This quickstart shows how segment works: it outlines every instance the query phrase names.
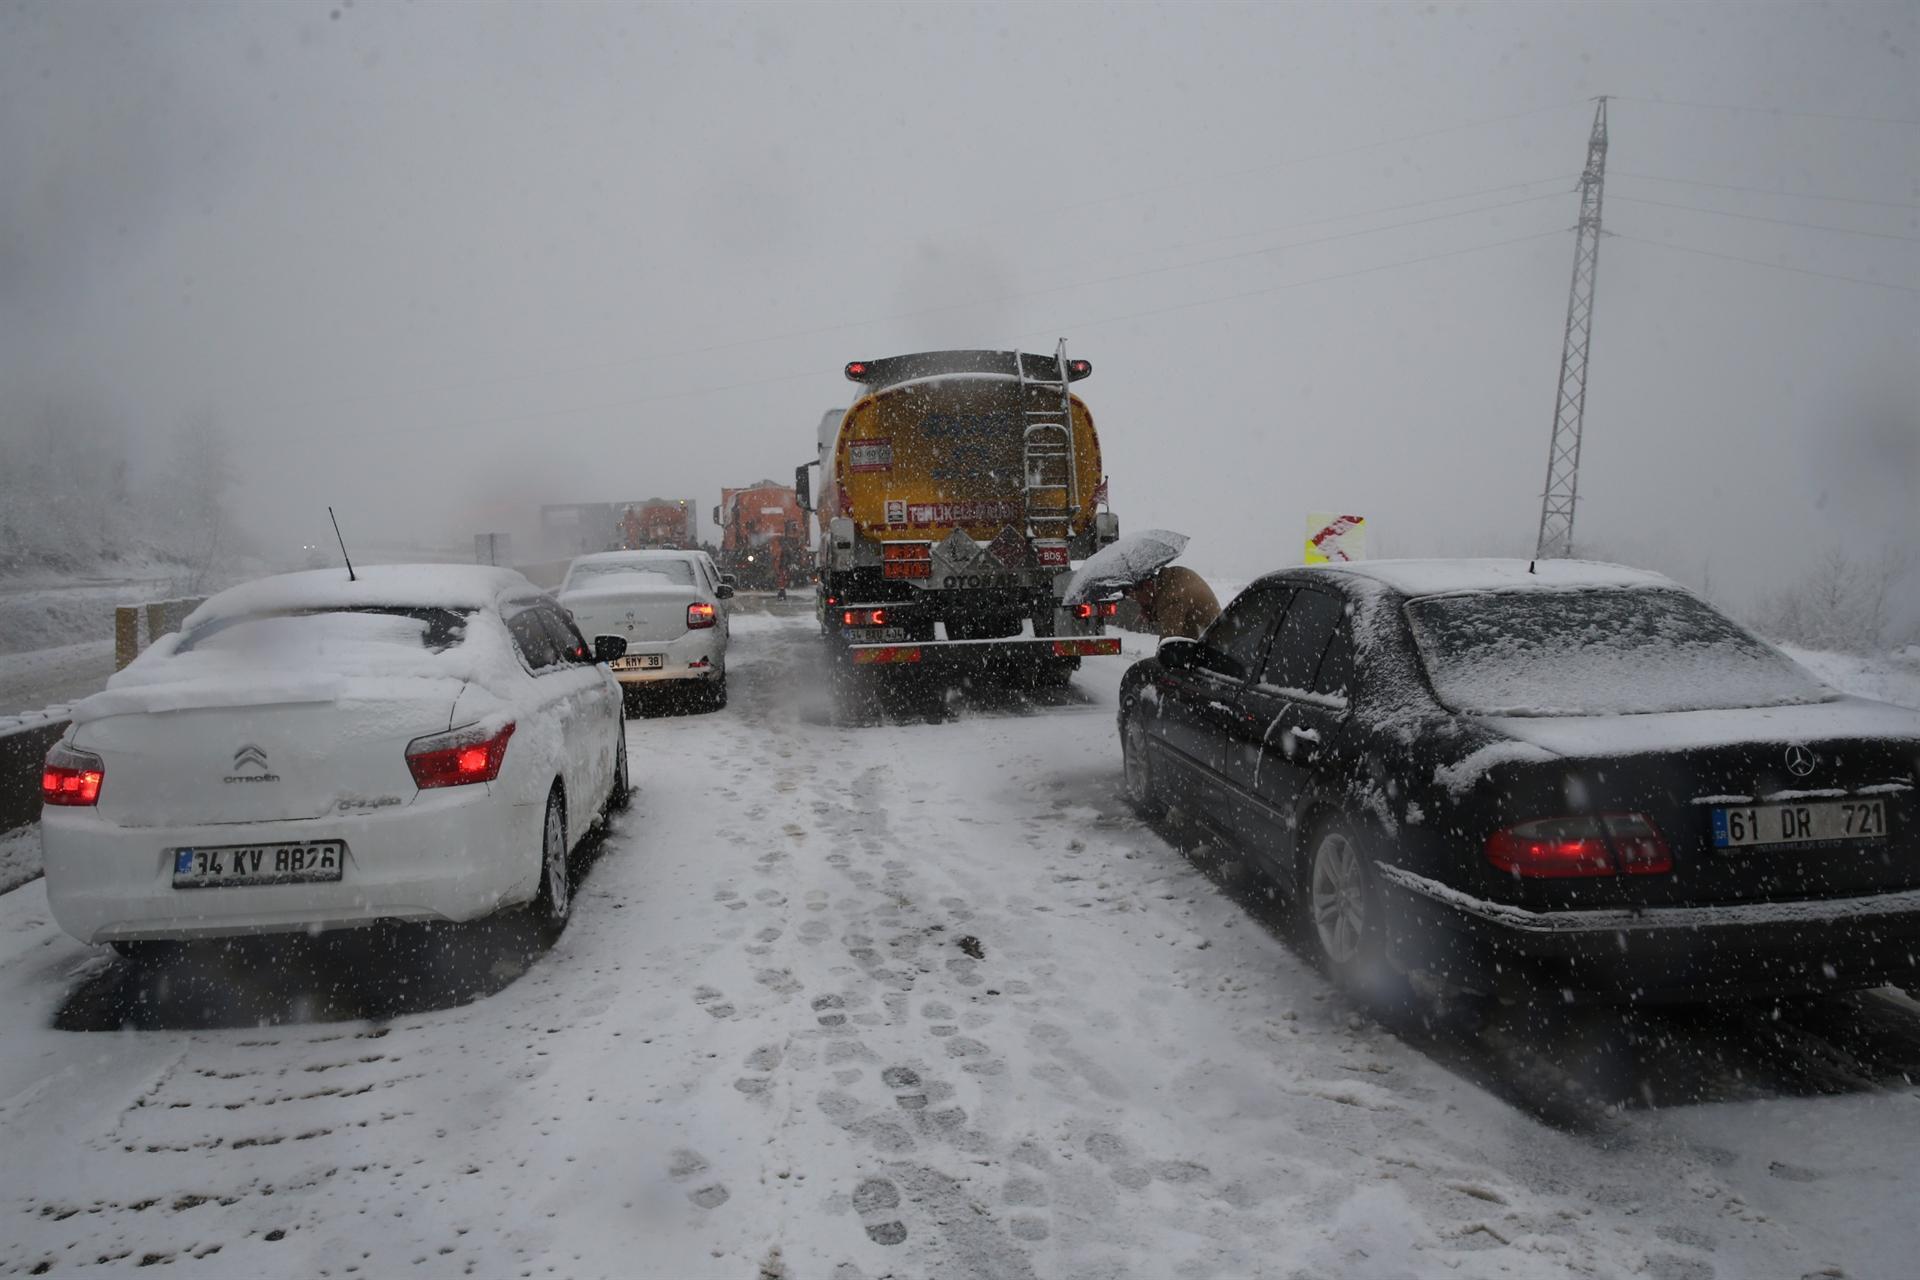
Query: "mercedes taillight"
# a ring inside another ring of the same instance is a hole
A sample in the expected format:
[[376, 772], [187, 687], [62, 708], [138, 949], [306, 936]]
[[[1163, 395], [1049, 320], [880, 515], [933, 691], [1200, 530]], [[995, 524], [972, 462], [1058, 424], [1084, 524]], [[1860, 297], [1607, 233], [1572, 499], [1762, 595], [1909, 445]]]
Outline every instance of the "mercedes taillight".
[[1670, 849], [1651, 820], [1640, 814], [1605, 814], [1545, 819], [1517, 824], [1495, 832], [1486, 842], [1486, 856], [1496, 869], [1521, 878], [1576, 878], [1670, 873], [1674, 867]]

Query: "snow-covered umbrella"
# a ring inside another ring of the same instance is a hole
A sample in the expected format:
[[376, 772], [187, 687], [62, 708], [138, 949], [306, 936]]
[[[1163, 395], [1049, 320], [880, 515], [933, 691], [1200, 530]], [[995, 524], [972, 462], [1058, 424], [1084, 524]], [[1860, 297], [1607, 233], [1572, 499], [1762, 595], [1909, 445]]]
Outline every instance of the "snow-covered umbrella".
[[1066, 590], [1065, 603], [1071, 605], [1087, 600], [1096, 590], [1135, 585], [1179, 556], [1190, 540], [1186, 535], [1171, 531], [1154, 529], [1126, 534], [1088, 558], [1075, 572]]

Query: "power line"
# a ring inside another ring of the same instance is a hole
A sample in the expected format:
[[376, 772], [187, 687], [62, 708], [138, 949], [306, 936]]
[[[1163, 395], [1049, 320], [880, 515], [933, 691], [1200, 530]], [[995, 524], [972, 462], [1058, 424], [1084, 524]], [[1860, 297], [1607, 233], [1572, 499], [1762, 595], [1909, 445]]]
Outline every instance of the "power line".
[[1469, 199], [1537, 186], [1549, 182], [1561, 183], [1574, 181], [1579, 175], [1560, 174], [1529, 181], [1512, 183], [1439, 197], [1434, 197], [1366, 210], [1357, 211], [1273, 227], [1211, 237], [1114, 255], [1118, 257], [1135, 257], [1199, 247], [1365, 217]]
[[[1559, 191], [1455, 211], [1140, 270], [1081, 278], [1040, 288], [811, 327], [640, 356], [386, 392], [371, 392], [298, 406], [302, 411], [368, 402], [391, 396], [420, 394], [438, 391], [464, 391], [537, 379], [649, 364], [657, 361], [708, 354], [798, 338], [812, 337], [979, 307], [1024, 301], [1050, 294], [1257, 257], [1286, 250], [1320, 245], [1560, 197]], [[1365, 218], [1378, 210], [1345, 216]], [[1536, 184], [1511, 184], [1495, 191]], [[1472, 193], [1449, 199], [1471, 198]], [[1297, 226], [1320, 225], [1311, 221]], [[1321, 222], [1342, 221], [1334, 217]]]
[[1772, 196], [1889, 208], [1910, 211], [1920, 210], [1920, 204], [1816, 193], [1805, 193], [1680, 178], [1616, 171], [1614, 176], [1649, 181]]
[[[1020, 338], [1085, 329], [1247, 299], [1316, 284], [1332, 282], [1453, 258], [1565, 233], [1563, 228], [1558, 228], [1369, 267], [1296, 280], [1275, 285], [1129, 313], [1048, 326], [1014, 335]], [[600, 403], [481, 418], [469, 418], [437, 423], [425, 430], [451, 430], [601, 412], [817, 378], [830, 370], [815, 368], [806, 371]]]
[[1623, 95], [1610, 95], [1614, 100], [1651, 105], [1762, 114], [1821, 120], [1900, 126], [1920, 126], [1920, 119], [1883, 117], [1837, 113], [1801, 111], [1784, 108], [1738, 104], [1705, 103], [1670, 99], [1645, 98]]
[[1835, 233], [1920, 244], [1920, 238], [1914, 237], [1754, 215], [1620, 195], [1616, 195], [1615, 200], [1662, 208], [1687, 211], [1749, 221]]
[[1405, 143], [1423, 141], [1447, 135], [1584, 105], [1586, 99], [1577, 99], [1374, 141], [1347, 147], [1293, 157], [1265, 165], [1238, 170], [1181, 179], [1167, 183], [1059, 206], [1040, 211], [1046, 213], [1067, 212], [1193, 186], [1230, 181], [1272, 172], [1320, 160], [1333, 159]]
[[1077, 331], [1102, 325], [1158, 316], [1215, 304], [1242, 300], [1315, 284], [1337, 281], [1486, 251], [1505, 246], [1565, 234], [1565, 228], [1556, 227], [1544, 231], [1417, 257], [1377, 266], [1306, 278], [1281, 284], [1130, 313], [1031, 330], [1016, 336], [1023, 338], [1063, 331]]
[[1920, 288], [1887, 281], [1880, 281], [1753, 259], [1616, 232], [1612, 234], [1614, 238], [1648, 244], [1655, 247], [1785, 272], [1897, 291], [1910, 294], [1920, 294]]

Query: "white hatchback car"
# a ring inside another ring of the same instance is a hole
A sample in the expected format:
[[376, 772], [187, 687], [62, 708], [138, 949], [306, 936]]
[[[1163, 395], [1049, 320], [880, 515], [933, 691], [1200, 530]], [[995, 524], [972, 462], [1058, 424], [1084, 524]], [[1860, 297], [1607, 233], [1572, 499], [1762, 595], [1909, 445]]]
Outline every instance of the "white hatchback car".
[[628, 779], [620, 691], [603, 664], [622, 650], [616, 642], [592, 650], [555, 601], [514, 571], [481, 567], [424, 565], [310, 571], [267, 578], [217, 594], [73, 712], [72, 725], [45, 762], [42, 829], [48, 904], [62, 928], [85, 943], [108, 942], [130, 955], [150, 941], [336, 928], [390, 919], [465, 921], [524, 904], [548, 933], [557, 934], [572, 910], [571, 852], [598, 819], [627, 801]]
[[558, 598], [587, 637], [614, 636], [626, 641], [628, 651], [610, 664], [614, 676], [623, 686], [634, 687], [661, 682], [696, 682], [717, 707], [726, 703], [726, 657], [730, 630], [729, 605], [734, 589], [722, 582], [709, 556], [699, 551], [643, 550], [599, 553], [577, 557], [570, 565]]

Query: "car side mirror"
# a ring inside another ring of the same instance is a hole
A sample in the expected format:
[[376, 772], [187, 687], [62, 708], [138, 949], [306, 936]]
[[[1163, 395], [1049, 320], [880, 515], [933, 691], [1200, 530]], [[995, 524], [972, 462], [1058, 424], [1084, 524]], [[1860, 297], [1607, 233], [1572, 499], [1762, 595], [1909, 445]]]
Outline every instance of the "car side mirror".
[[608, 663], [625, 655], [628, 646], [625, 637], [603, 634], [593, 637], [593, 659], [595, 663]]
[[723, 601], [733, 599], [736, 593], [734, 587], [725, 583], [716, 586], [715, 593], [717, 598]]
[[1202, 648], [1198, 641], [1184, 637], [1170, 637], [1162, 640], [1159, 645], [1157, 655], [1163, 666], [1171, 670], [1183, 670], [1195, 665]]
[[795, 490], [797, 504], [801, 510], [809, 512], [813, 510], [811, 497], [809, 468], [817, 464], [810, 463], [797, 466], [795, 473]]

